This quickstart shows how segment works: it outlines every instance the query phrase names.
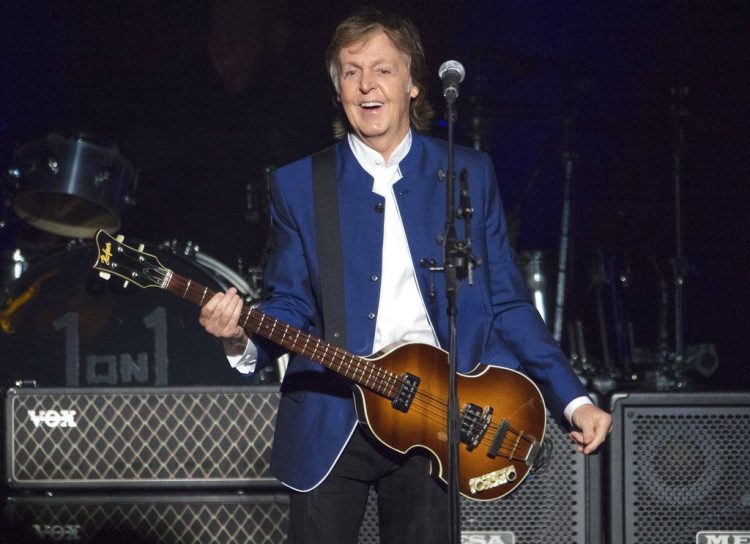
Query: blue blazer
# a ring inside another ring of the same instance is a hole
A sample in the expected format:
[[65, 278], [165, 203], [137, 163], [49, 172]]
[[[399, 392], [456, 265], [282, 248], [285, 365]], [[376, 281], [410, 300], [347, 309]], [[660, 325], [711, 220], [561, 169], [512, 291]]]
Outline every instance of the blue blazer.
[[[482, 264], [475, 270], [473, 286], [464, 281], [458, 290], [457, 363], [460, 372], [468, 372], [479, 362], [521, 370], [532, 378], [539, 387], [552, 414], [559, 418], [568, 402], [587, 393], [529, 299], [524, 278], [514, 264], [493, 166], [487, 155], [465, 147], [455, 147], [455, 172], [467, 169], [471, 203], [474, 209], [471, 232], [473, 252]], [[323, 480], [333, 466], [357, 422], [350, 384], [313, 361], [297, 356], [290, 360], [282, 388], [271, 459], [271, 472], [285, 484], [297, 490], [311, 490]], [[316, 336], [321, 336], [320, 275], [326, 271], [317, 260], [311, 161], [310, 156], [275, 171], [271, 184], [274, 249], [263, 276], [270, 293], [262, 308], [267, 314]], [[371, 354], [378, 308], [384, 214], [375, 211], [384, 198], [372, 192], [372, 179], [358, 164], [345, 138], [336, 145], [336, 164], [343, 258], [347, 349], [358, 355]], [[448, 322], [443, 274], [433, 274], [420, 266], [420, 259], [431, 259], [441, 264], [446, 205], [445, 184], [437, 172], [447, 170], [447, 144], [442, 141], [414, 133], [411, 149], [399, 165], [403, 178], [393, 186], [411, 251], [420, 290], [441, 347], [448, 348]], [[280, 348], [258, 337], [258, 369], [280, 355]], [[457, 223], [458, 239], [464, 239], [463, 222]]]

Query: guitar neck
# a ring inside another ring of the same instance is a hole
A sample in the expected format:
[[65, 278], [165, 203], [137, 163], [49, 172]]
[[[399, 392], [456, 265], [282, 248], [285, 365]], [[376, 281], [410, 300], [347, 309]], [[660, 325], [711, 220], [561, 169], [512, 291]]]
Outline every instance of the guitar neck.
[[[315, 361], [350, 380], [385, 397], [393, 399], [397, 394], [399, 377], [381, 368], [368, 359], [358, 356], [287, 324], [283, 323], [253, 307], [243, 304], [238, 324], [249, 334], [257, 334], [293, 352]], [[217, 292], [171, 270], [163, 288], [175, 295], [203, 307]]]

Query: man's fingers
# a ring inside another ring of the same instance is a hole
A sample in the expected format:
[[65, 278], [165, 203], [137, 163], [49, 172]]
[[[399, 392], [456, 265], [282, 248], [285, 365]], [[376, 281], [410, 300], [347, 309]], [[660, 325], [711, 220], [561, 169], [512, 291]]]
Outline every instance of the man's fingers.
[[570, 438], [576, 443], [578, 451], [585, 454], [593, 453], [605, 440], [612, 427], [612, 419], [610, 414], [592, 405], [588, 405], [577, 410], [576, 424], [578, 428], [570, 433]]
[[221, 338], [236, 338], [242, 334], [242, 330], [237, 323], [241, 314], [242, 302], [237, 293], [236, 289], [232, 287], [225, 293], [217, 293], [202, 307], [198, 322], [210, 333]]

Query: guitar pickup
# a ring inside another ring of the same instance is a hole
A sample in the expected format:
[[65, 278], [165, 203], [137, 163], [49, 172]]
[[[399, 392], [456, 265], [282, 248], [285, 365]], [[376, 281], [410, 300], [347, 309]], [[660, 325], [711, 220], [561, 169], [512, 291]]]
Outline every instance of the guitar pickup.
[[400, 389], [392, 401], [392, 406], [396, 409], [405, 413], [409, 410], [415, 396], [420, 383], [420, 378], [406, 372], [402, 377], [402, 384]]
[[472, 451], [478, 446], [485, 434], [491, 422], [493, 411], [493, 407], [487, 407], [483, 411], [481, 407], [468, 402], [463, 411], [461, 423], [461, 441], [467, 444], [467, 450]]

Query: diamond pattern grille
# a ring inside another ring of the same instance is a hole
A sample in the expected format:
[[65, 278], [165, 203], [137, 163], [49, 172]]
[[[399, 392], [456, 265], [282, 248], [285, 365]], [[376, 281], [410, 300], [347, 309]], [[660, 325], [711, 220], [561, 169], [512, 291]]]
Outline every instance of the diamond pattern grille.
[[[270, 451], [279, 393], [274, 387], [225, 389], [187, 388], [183, 389], [155, 388], [144, 390], [55, 390], [9, 392], [7, 413], [10, 420], [8, 471], [11, 484], [18, 488], [40, 486], [51, 487], [160, 485], [175, 486], [200, 484], [225, 486], [278, 485], [269, 472]], [[75, 426], [69, 426], [64, 415], [75, 411]]]
[[121, 542], [159, 544], [227, 543], [256, 543], [277, 544], [285, 541], [288, 522], [288, 498], [285, 494], [267, 495], [200, 497], [173, 496], [116, 498], [108, 497], [58, 497], [52, 498], [22, 497], [7, 501], [5, 518], [10, 520], [16, 536], [27, 541], [74, 540], [84, 542]]

